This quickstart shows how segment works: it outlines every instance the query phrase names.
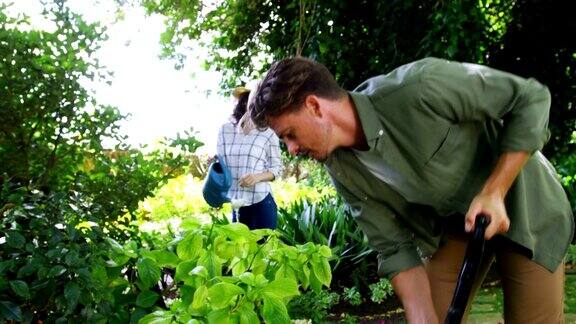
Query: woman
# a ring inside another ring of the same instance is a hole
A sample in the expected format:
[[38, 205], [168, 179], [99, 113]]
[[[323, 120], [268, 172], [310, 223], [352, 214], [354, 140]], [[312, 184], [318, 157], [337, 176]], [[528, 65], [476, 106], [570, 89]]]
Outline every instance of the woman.
[[232, 186], [228, 194], [234, 205], [238, 204], [242, 206], [237, 210], [233, 209], [233, 222], [238, 221], [246, 225], [251, 229], [266, 228], [275, 229], [277, 222], [277, 206], [272, 196], [270, 182], [280, 175], [282, 165], [279, 146], [279, 139], [271, 129], [260, 130], [255, 128], [246, 113], [250, 90], [241, 86], [233, 91], [233, 96], [238, 100], [229, 122], [223, 123], [218, 134], [217, 149], [218, 154], [224, 158], [226, 164], [229, 168], [233, 178]]

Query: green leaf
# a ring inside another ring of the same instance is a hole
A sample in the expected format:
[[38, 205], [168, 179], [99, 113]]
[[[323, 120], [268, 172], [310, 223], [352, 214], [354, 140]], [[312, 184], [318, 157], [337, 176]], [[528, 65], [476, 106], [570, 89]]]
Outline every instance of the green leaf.
[[239, 277], [240, 281], [247, 284], [251, 286], [256, 286], [255, 281], [255, 277], [253, 273], [249, 272], [243, 272]]
[[195, 232], [192, 232], [187, 234], [183, 240], [178, 243], [176, 251], [178, 256], [182, 260], [193, 260], [199, 256], [203, 246], [203, 237]]
[[239, 312], [240, 320], [240, 324], [246, 324], [261, 323], [260, 319], [259, 319], [257, 314], [247, 303], [240, 308]]
[[233, 284], [227, 283], [218, 283], [209, 288], [208, 293], [208, 297], [211, 305], [213, 309], [220, 309], [226, 307], [233, 302], [233, 299], [237, 296], [244, 293], [243, 289]]
[[148, 314], [149, 313], [145, 310], [141, 308], [136, 308], [136, 310], [132, 311], [130, 315], [130, 324], [137, 324], [141, 318], [142, 318]]
[[50, 278], [58, 277], [66, 272], [66, 268], [64, 266], [60, 265], [56, 265], [50, 269], [47, 276]]
[[188, 260], [190, 261], [186, 261], [179, 263], [177, 267], [176, 266], [175, 278], [174, 278], [176, 282], [183, 281], [187, 284], [188, 284], [192, 285], [193, 283], [192, 279], [193, 279], [190, 273], [196, 266], [196, 261], [192, 260]]
[[155, 292], [151, 291], [144, 291], [139, 294], [138, 295], [136, 301], [136, 305], [144, 308], [148, 308], [154, 305], [160, 296], [160, 295]]
[[65, 259], [65, 261], [66, 265], [71, 266], [75, 265], [76, 264], [80, 261], [79, 257], [78, 252], [73, 250], [66, 254]]
[[108, 276], [106, 272], [106, 268], [99, 264], [95, 264], [97, 265], [94, 265], [91, 271], [91, 278], [96, 282], [103, 287], [107, 284], [108, 280]]
[[14, 280], [9, 282], [9, 284], [11, 288], [14, 292], [17, 295], [23, 298], [28, 299], [30, 298], [30, 291], [28, 286], [25, 281], [18, 280]]
[[20, 308], [15, 304], [11, 302], [7, 301], [0, 301], [0, 315], [5, 319], [10, 320], [21, 321], [22, 319], [22, 314]]
[[25, 265], [18, 270], [17, 275], [18, 278], [22, 278], [27, 277], [31, 275], [35, 272], [36, 268], [34, 264], [30, 263], [29, 263]]
[[290, 319], [288, 315], [287, 309], [283, 302], [280, 299], [267, 296], [263, 297], [264, 304], [261, 315], [264, 319], [266, 323], [285, 323], [290, 324]]
[[278, 270], [275, 275], [275, 279], [287, 278], [290, 279], [296, 280], [296, 275], [294, 271], [291, 267], [286, 264], [282, 264]]
[[141, 318], [138, 322], [138, 324], [168, 324], [172, 323], [172, 316], [170, 312], [164, 311], [155, 311], [155, 312], [145, 316]]
[[313, 273], [314, 273], [319, 281], [324, 285], [328, 287], [329, 286], [332, 279], [332, 276], [330, 266], [328, 260], [324, 258], [315, 258], [311, 261], [312, 269]]
[[10, 247], [17, 248], [22, 248], [25, 244], [26, 241], [24, 236], [18, 232], [16, 231], [10, 231], [6, 233], [6, 242]]
[[130, 285], [130, 282], [127, 280], [123, 278], [116, 278], [109, 281], [107, 287], [109, 288], [113, 288], [122, 286], [126, 286]]
[[190, 305], [193, 301], [195, 290], [193, 287], [186, 285], [182, 285], [179, 292], [180, 294], [180, 298], [183, 304]]
[[143, 258], [139, 259], [136, 265], [138, 275], [140, 279], [146, 288], [148, 288], [158, 283], [160, 279], [160, 269], [157, 265], [155, 261], [149, 258]]
[[213, 251], [210, 251], [206, 253], [199, 259], [198, 264], [201, 265], [205, 266], [208, 271], [209, 275], [209, 277], [221, 276], [222, 274], [222, 266], [223, 262], [222, 261]]
[[298, 286], [295, 280], [286, 278], [281, 278], [275, 280], [271, 282], [262, 289], [262, 293], [270, 297], [274, 297], [282, 299], [285, 298], [299, 295]]
[[180, 261], [175, 253], [168, 251], [157, 251], [156, 256], [156, 261], [159, 267], [167, 267], [172, 269], [176, 268], [178, 264]]
[[245, 259], [235, 258], [232, 261], [233, 266], [232, 269], [232, 274], [235, 276], [241, 275], [241, 274], [245, 273], [248, 267], [248, 260]]
[[301, 271], [298, 271], [297, 276], [298, 274], [298, 279], [303, 289], [305, 290], [308, 288], [310, 281], [310, 268], [306, 265], [302, 265], [301, 267]]
[[202, 266], [198, 265], [200, 266], [197, 266], [188, 273], [192, 276], [197, 276], [205, 279], [208, 278], [208, 272], [206, 268], [207, 267]]
[[310, 286], [312, 289], [314, 291], [318, 293], [321, 291], [322, 291], [322, 284], [318, 278], [316, 276], [313, 271], [312, 271], [309, 278], [310, 280]]
[[205, 305], [205, 302], [208, 296], [208, 289], [205, 285], [201, 285], [203, 286], [198, 287], [194, 293], [193, 301], [190, 307], [192, 309], [198, 309]]
[[249, 240], [250, 241], [257, 241], [260, 237], [254, 233], [250, 231], [250, 230], [245, 224], [238, 222], [227, 224], [220, 227], [221, 232], [226, 234], [230, 239], [235, 240], [240, 238]]
[[322, 245], [319, 250], [320, 253], [323, 257], [328, 258], [332, 255], [332, 251], [331, 250], [328, 246]]
[[64, 295], [66, 299], [68, 302], [68, 306], [69, 310], [73, 310], [76, 306], [80, 297], [81, 290], [78, 284], [74, 282], [68, 282], [65, 287], [64, 291]]
[[217, 246], [217, 255], [226, 260], [228, 260], [234, 258], [234, 256], [240, 255], [240, 250], [239, 250], [237, 245], [231, 242], [223, 242], [223, 243]]
[[216, 310], [211, 312], [207, 315], [207, 319], [209, 324], [226, 324], [233, 323], [233, 322], [230, 317], [230, 314], [228, 309], [219, 309], [221, 310]]

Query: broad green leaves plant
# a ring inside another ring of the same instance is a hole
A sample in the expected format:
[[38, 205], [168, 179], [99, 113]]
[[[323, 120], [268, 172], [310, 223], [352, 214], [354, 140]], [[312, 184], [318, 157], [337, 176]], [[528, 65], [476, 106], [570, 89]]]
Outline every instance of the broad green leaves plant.
[[[152, 272], [156, 281], [165, 281], [158, 276], [159, 263], [169, 255], [171, 260], [176, 261], [172, 251], [176, 250], [177, 262], [164, 262], [160, 272], [174, 275], [169, 284], [164, 285], [163, 298], [169, 295], [175, 297], [170, 307], [166, 307], [143, 317], [139, 323], [185, 322], [192, 320], [211, 323], [230, 322], [257, 323], [263, 320], [274, 323], [289, 323], [290, 319], [287, 309], [287, 303], [302, 290], [311, 289], [318, 291], [330, 285], [331, 273], [328, 261], [331, 256], [330, 248], [310, 243], [297, 246], [288, 246], [280, 241], [276, 232], [269, 230], [259, 230], [251, 231], [241, 223], [200, 225], [198, 222], [190, 221], [183, 226], [187, 229], [182, 235], [162, 250], [140, 250], [136, 268], [140, 281]], [[142, 304], [158, 295], [148, 292], [141, 292], [137, 300]], [[148, 290], [148, 285], [139, 285]]]

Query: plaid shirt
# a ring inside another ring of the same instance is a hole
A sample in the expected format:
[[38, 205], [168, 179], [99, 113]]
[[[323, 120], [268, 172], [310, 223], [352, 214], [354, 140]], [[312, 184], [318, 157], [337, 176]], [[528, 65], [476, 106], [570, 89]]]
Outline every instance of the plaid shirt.
[[277, 179], [281, 174], [282, 165], [279, 144], [279, 139], [271, 129], [267, 129], [263, 131], [255, 129], [246, 134], [238, 131], [233, 123], [227, 122], [221, 126], [218, 136], [217, 145], [217, 153], [224, 158], [225, 162], [229, 168], [233, 178], [232, 185], [228, 195], [231, 199], [243, 199], [248, 206], [262, 201], [272, 191], [269, 182], [260, 182], [252, 187], [240, 187], [237, 182], [243, 177], [249, 174], [255, 174], [270, 171]]

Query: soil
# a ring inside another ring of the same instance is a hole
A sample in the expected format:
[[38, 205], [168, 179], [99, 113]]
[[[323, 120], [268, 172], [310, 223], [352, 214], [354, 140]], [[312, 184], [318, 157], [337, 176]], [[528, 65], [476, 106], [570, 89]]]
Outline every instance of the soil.
[[328, 322], [345, 322], [347, 318], [354, 317], [356, 323], [406, 323], [404, 313], [399, 300], [395, 295], [380, 303], [365, 302], [357, 306], [352, 306], [343, 302], [336, 305], [331, 309], [331, 314], [327, 317]]

